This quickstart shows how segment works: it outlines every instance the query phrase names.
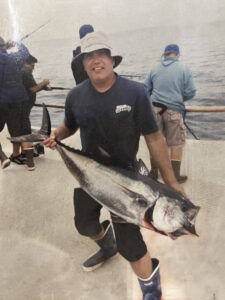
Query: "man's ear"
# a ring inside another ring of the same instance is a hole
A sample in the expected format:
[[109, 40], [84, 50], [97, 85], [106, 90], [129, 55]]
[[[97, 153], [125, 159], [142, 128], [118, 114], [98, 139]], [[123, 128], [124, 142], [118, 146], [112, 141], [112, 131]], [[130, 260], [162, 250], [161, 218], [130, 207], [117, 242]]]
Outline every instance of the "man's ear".
[[84, 63], [84, 59], [82, 59], [82, 63], [85, 73], [86, 71], [85, 64]]

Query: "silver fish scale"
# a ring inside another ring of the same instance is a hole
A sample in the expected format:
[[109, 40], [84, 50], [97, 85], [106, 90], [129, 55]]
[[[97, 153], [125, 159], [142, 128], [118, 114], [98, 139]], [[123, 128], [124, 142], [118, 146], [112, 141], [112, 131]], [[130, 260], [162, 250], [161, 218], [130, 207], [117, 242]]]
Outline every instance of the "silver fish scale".
[[[154, 204], [160, 193], [154, 193], [149, 186], [148, 186], [141, 181], [134, 180], [119, 173], [108, 167], [106, 167], [87, 157], [69, 151], [60, 147], [60, 153], [70, 171], [80, 184], [83, 189], [98, 202], [108, 208], [112, 212], [129, 222], [144, 226], [143, 222], [145, 211]], [[146, 202], [146, 207], [140, 206], [139, 199], [139, 194]], [[70, 164], [70, 163], [76, 164], [76, 171]], [[81, 181], [80, 174], [82, 172], [82, 179]]]

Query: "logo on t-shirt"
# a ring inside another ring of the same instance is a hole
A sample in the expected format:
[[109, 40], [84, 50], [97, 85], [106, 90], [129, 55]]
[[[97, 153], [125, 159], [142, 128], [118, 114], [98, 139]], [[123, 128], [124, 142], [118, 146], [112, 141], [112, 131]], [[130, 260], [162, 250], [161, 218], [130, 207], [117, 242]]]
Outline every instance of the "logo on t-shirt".
[[118, 113], [123, 112], [121, 111], [126, 111], [130, 112], [131, 110], [131, 106], [127, 105], [118, 105], [117, 107], [116, 105], [116, 109], [115, 112]]

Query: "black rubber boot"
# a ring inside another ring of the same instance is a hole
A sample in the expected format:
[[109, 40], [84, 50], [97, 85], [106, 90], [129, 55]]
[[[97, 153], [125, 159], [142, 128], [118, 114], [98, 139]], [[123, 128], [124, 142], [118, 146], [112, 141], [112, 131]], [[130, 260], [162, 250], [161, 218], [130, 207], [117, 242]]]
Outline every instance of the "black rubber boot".
[[153, 259], [155, 258], [152, 259], [153, 271], [150, 277], [151, 278], [145, 279], [138, 278], [139, 283], [143, 294], [143, 300], [161, 300], [162, 293], [161, 290], [160, 274], [159, 269], [159, 263], [158, 259]]
[[95, 253], [96, 254], [90, 256], [83, 264], [83, 267], [84, 271], [88, 271], [86, 272], [92, 271], [98, 268], [108, 259], [112, 257], [117, 254], [117, 247], [115, 239], [113, 233], [112, 227], [109, 221], [107, 220], [102, 223], [105, 232], [103, 238], [95, 241], [97, 243], [100, 248], [100, 250]]
[[28, 171], [32, 171], [36, 169], [35, 168], [33, 157], [33, 148], [26, 148], [28, 149], [24, 149], [24, 151], [26, 158], [26, 163]]
[[0, 152], [1, 168], [3, 169], [9, 166], [10, 164], [10, 160], [5, 154], [2, 149], [1, 143], [0, 145]]
[[189, 178], [186, 176], [181, 176], [180, 173], [181, 161], [175, 160], [171, 160], [172, 167], [176, 178], [179, 183], [183, 183]]
[[45, 154], [44, 147], [40, 142], [39, 145], [38, 143], [35, 147], [38, 155], [44, 155]]
[[152, 159], [150, 160], [151, 162], [151, 169], [149, 173], [149, 178], [150, 176], [153, 180], [157, 181], [158, 179], [158, 168]]

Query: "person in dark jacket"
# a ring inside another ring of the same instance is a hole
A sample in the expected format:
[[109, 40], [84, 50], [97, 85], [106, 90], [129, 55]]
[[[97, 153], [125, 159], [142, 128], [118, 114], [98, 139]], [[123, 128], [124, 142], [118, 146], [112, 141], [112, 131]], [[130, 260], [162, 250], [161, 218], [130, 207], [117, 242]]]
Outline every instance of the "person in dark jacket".
[[[83, 64], [80, 60], [76, 60], [75, 57], [81, 53], [81, 47], [79, 46], [74, 50], [73, 51], [73, 58], [71, 63], [71, 67], [76, 84], [77, 85], [88, 78], [88, 76], [85, 70], [84, 69]], [[92, 25], [87, 24], [80, 26], [79, 33], [80, 39], [81, 39], [88, 33], [90, 33], [94, 31], [94, 29]]]
[[[10, 40], [6, 41], [0, 36], [0, 113], [0, 128], [2, 132], [5, 124], [7, 124], [8, 130], [11, 137], [19, 136], [23, 131], [24, 126], [23, 117], [23, 112], [22, 105], [24, 101], [28, 101], [28, 97], [25, 89], [22, 82], [22, 71], [21, 71], [25, 61], [29, 54], [27, 47], [21, 42], [14, 42]], [[23, 164], [24, 162], [20, 154], [20, 144], [13, 143], [13, 152], [10, 158], [14, 163]], [[9, 52], [8, 49], [16, 46], [18, 51]], [[26, 143], [23, 143], [23, 147], [26, 148]]]
[[[3, 169], [10, 165], [10, 161], [4, 152], [2, 148], [1, 143], [0, 144], [0, 154], [1, 168]], [[0, 55], [0, 94], [1, 96], [3, 85], [4, 67], [4, 57], [3, 59], [1, 53]], [[4, 116], [5, 112], [2, 106], [1, 105], [1, 97], [0, 99], [0, 133], [3, 129], [5, 124], [4, 121]], [[2, 52], [1, 49], [5, 44], [5, 41], [0, 36], [0, 53]]]

